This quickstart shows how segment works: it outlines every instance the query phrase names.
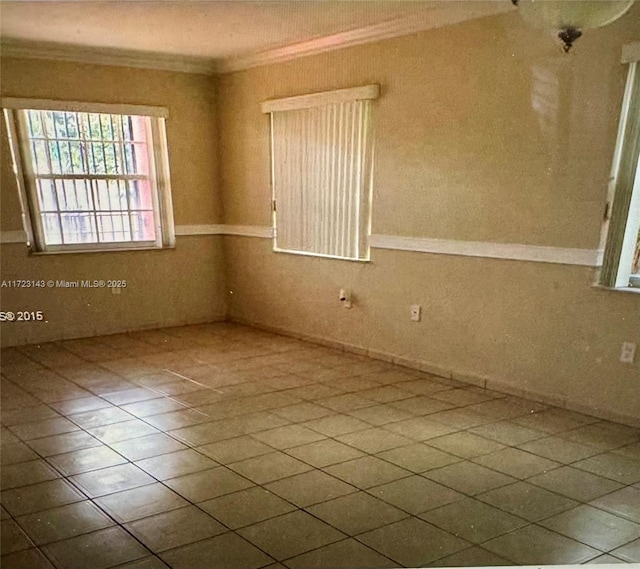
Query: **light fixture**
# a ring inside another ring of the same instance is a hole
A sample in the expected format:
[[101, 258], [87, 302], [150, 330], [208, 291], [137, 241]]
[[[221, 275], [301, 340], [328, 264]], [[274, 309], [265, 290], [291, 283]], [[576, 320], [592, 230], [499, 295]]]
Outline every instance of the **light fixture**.
[[512, 0], [513, 5], [518, 6], [520, 14], [526, 22], [535, 27], [542, 28], [552, 28], [558, 31], [558, 37], [562, 40], [564, 52], [568, 52], [574, 43], [582, 34], [582, 30], [603, 27], [618, 19], [628, 11], [635, 0]]

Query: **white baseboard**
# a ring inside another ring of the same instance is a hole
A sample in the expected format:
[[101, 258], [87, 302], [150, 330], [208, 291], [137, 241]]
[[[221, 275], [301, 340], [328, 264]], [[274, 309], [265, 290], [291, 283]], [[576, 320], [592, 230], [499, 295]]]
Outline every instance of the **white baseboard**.
[[115, 326], [90, 332], [86, 332], [53, 334], [27, 340], [26, 342], [14, 342], [7, 338], [7, 334], [3, 334], [2, 339], [2, 348], [26, 345], [79, 339], [92, 338], [114, 334], [128, 333], [174, 327], [222, 322], [226, 322], [226, 317], [223, 313], [212, 317], [206, 318], [186, 320], [173, 320], [160, 323], [147, 323], [134, 326], [129, 326], [124, 328]]
[[459, 373], [428, 362], [400, 357], [390, 353], [373, 350], [357, 345], [313, 335], [297, 333], [283, 328], [237, 317], [227, 317], [228, 321], [253, 327], [277, 334], [355, 354], [390, 363], [431, 374], [436, 376], [487, 389], [532, 400], [564, 409], [585, 414], [601, 419], [636, 427], [640, 427], [640, 417], [624, 414], [571, 401], [559, 395], [518, 388], [518, 387], [500, 380], [466, 373]]

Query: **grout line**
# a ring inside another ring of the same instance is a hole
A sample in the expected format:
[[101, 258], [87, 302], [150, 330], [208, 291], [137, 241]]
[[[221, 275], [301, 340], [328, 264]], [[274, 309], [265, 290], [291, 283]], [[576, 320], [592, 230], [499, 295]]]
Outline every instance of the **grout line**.
[[210, 387], [205, 385], [190, 378], [173, 371], [169, 369], [165, 369], [162, 371], [165, 371], [179, 377], [183, 379], [191, 382], [202, 387], [213, 390], [214, 391], [219, 393], [223, 393], [223, 392], [215, 388]]
[[[161, 432], [173, 439], [177, 440], [183, 444], [187, 443], [186, 444], [186, 446], [191, 449], [208, 458], [210, 459], [212, 458], [207, 455], [206, 455], [198, 450], [198, 446], [206, 446], [204, 445], [199, 445], [197, 446], [180, 439], [176, 437], [169, 432], [168, 432], [163, 429], [159, 429], [159, 432]], [[266, 409], [260, 410], [253, 412], [251, 412], [244, 415], [247, 416], [256, 415], [262, 413], [273, 414], [277, 415], [277, 409], [279, 408], [268, 408]], [[235, 438], [238, 436], [248, 436], [254, 438], [256, 438], [251, 436], [262, 431], [253, 431], [255, 432], [246, 432], [242, 434], [238, 435], [234, 435], [233, 437], [227, 437], [223, 439], [212, 441], [212, 443], [221, 442], [222, 442], [226, 440], [230, 440], [231, 438]], [[291, 421], [285, 418], [282, 419], [286, 421], [288, 425], [297, 425], [304, 426], [304, 423], [309, 422], [304, 420], [300, 421]], [[629, 444], [633, 444], [633, 442], [629, 443], [626, 443], [622, 444], [618, 447], [616, 447], [613, 449], [608, 449], [595, 455], [595, 456], [599, 456], [601, 454], [606, 454], [617, 448], [621, 448], [626, 446]], [[384, 425], [373, 425], [369, 422], [366, 427], [361, 430], [363, 430], [384, 428], [386, 424]], [[426, 441], [417, 441], [413, 440], [405, 445], [403, 446], [408, 446], [412, 444], [424, 444], [427, 446], [429, 446], [427, 441], [431, 439], [427, 439]], [[292, 456], [287, 453], [287, 451], [291, 448], [298, 448], [296, 447], [291, 447], [287, 449], [278, 449], [274, 447], [274, 452], [280, 452], [288, 456]], [[335, 410], [330, 410], [333, 412], [338, 416], [349, 416], [350, 411], [344, 411], [338, 412], [336, 413]], [[357, 449], [361, 452], [365, 452], [365, 456], [372, 456], [382, 460], [384, 460], [384, 458], [379, 457], [374, 454], [366, 451], [362, 451], [362, 449]], [[221, 418], [217, 420], [220, 421], [224, 421], [229, 419], [230, 418], [240, 417], [243, 415], [239, 414], [235, 414], [225, 418]], [[290, 390], [291, 389], [298, 389], [296, 388], [283, 388], [285, 389], [276, 390], [270, 393], [283, 393]], [[220, 463], [217, 461], [213, 460], [214, 463], [219, 466], [213, 468], [221, 467], [226, 468], [233, 471], [233, 470], [228, 467], [227, 465]], [[543, 436], [540, 438], [545, 438], [549, 436], [558, 436], [560, 439], [559, 433], [547, 433], [545, 432]], [[110, 445], [115, 443], [107, 443], [103, 441], [98, 441], [103, 445], [112, 450], [116, 452]], [[526, 521], [528, 525], [537, 525], [537, 522], [543, 521], [545, 519], [549, 519], [547, 518], [543, 518], [534, 522], [530, 522], [527, 520], [523, 520]], [[140, 385], [135, 383], [135, 380], [128, 379], [124, 378], [124, 380], [131, 384], [136, 386], [137, 387], [141, 387]], [[300, 403], [307, 403], [318, 404], [318, 403], [314, 402], [317, 400], [307, 400], [301, 399]], [[407, 471], [409, 476], [415, 475], [420, 476], [424, 478], [426, 478], [425, 476], [421, 476], [425, 473], [414, 473], [410, 471]], [[391, 403], [387, 402], [387, 403], [375, 401], [372, 404], [372, 406], [379, 405], [388, 405]], [[71, 480], [67, 477], [63, 475], [62, 481], [63, 480], [65, 480], [73, 486], [75, 487], [75, 485], [72, 480]], [[331, 474], [325, 472], [322, 468], [314, 467], [313, 465], [309, 465], [311, 468], [317, 471], [324, 472], [329, 475]], [[40, 459], [44, 459], [47, 464], [56, 471], [58, 471], [58, 470], [55, 466], [50, 464], [46, 458], [42, 457]], [[250, 396], [246, 397], [233, 398], [230, 400], [236, 400], [236, 401], [245, 399], [249, 399], [254, 396]], [[150, 424], [142, 418], [134, 415], [131, 416], [135, 418], [146, 424]], [[64, 417], [64, 418], [69, 419], [69, 415], [65, 413], [61, 413], [56, 410], [58, 409], [54, 409], [57, 413]], [[355, 487], [353, 487], [357, 489], [354, 491], [361, 491], [371, 495], [367, 490], [371, 490], [369, 489], [362, 489]], [[510, 421], [515, 418], [509, 418], [505, 419], [503, 418], [496, 421], [499, 422], [506, 421]], [[314, 385], [322, 385], [322, 382], [318, 381], [315, 382], [311, 383], [310, 382], [309, 386]], [[150, 475], [153, 479], [167, 487], [169, 487], [164, 484], [164, 482], [155, 478], [154, 476]], [[320, 439], [323, 440], [337, 440], [333, 437], [328, 437], [322, 433], [321, 434], [327, 438], [325, 439]], [[466, 429], [459, 429], [454, 432], [468, 432], [468, 428], [464, 428]], [[413, 518], [420, 519], [418, 516], [407, 512], [409, 516]], [[128, 459], [122, 455], [127, 461], [128, 464], [133, 464], [136, 466], [134, 462]], [[299, 509], [295, 511], [305, 511], [304, 508], [300, 508], [294, 504], [291, 504], [295, 507]], [[518, 479], [517, 478], [515, 483], [520, 482], [525, 482], [528, 478], [526, 479]], [[48, 407], [52, 408], [50, 404], [46, 402], [42, 402], [41, 404]], [[462, 460], [465, 461], [473, 462], [473, 459], [468, 459], [462, 456]], [[122, 409], [121, 405], [115, 405], [108, 402], [111, 405], [116, 408]], [[142, 386], [143, 388], [148, 389], [151, 391], [155, 391], [152, 387]], [[632, 484], [623, 484], [623, 488], [626, 487], [630, 487], [634, 485]], [[87, 433], [92, 436], [85, 428], [81, 427], [81, 431], [83, 431]], [[568, 466], [563, 463], [559, 464], [557, 468], [562, 468], [560, 467]], [[70, 381], [71, 383], [75, 383], [74, 381], [62, 376], [66, 381]], [[263, 484], [258, 484], [255, 486], [266, 489]], [[552, 491], [545, 489], [547, 491], [558, 494], [564, 498], [568, 498], [567, 497]], [[194, 505], [198, 506], [189, 500], [183, 497], [187, 502], [193, 505]], [[249, 380], [245, 383], [249, 384], [254, 382], [257, 380]], [[459, 407], [454, 407], [454, 409], [461, 409], [467, 406], [457, 406]], [[505, 445], [508, 447], [512, 448], [516, 448], [516, 446], [514, 445]], [[585, 504], [586, 503], [579, 500], [578, 501], [578, 505]], [[19, 387], [21, 386], [14, 381], [10, 380], [8, 381], [10, 381]], [[46, 365], [40, 364], [38, 365], [42, 365], [45, 369], [50, 369], [52, 368], [48, 368]], [[22, 441], [28, 446], [29, 446], [29, 441]], [[119, 526], [121, 527], [124, 525], [117, 522], [115, 523]], [[416, 397], [420, 395], [415, 394], [412, 394], [411, 398], [412, 397]], [[193, 381], [186, 377], [182, 376], [180, 376], [187, 380], [192, 381]], [[596, 424], [603, 421], [599, 421], [597, 420], [592, 424]], [[313, 444], [311, 443], [307, 443], [302, 445], [296, 445], [299, 446], [306, 446], [306, 444]], [[195, 410], [197, 410], [192, 407], [194, 406], [189, 406], [190, 409]], [[99, 398], [103, 398], [99, 395], [93, 394]], [[182, 402], [178, 401], [177, 402], [186, 407]], [[132, 439], [126, 439], [129, 440], [134, 440], [139, 437], [135, 437]], [[56, 375], [60, 375], [62, 374], [58, 374], [55, 370], [53, 370]], [[164, 394], [167, 398], [172, 399], [172, 397], [168, 396]], [[28, 356], [25, 356], [33, 361], [35, 361], [27, 355]], [[471, 499], [478, 499], [474, 496], [472, 496]], [[552, 517], [558, 514], [554, 514], [550, 516], [548, 517]], [[212, 389], [211, 387], [205, 386], [208, 389]], [[576, 427], [576, 430], [577, 429], [582, 428], [581, 425], [580, 427]], [[83, 495], [86, 493], [81, 490], [81, 492]], [[271, 430], [269, 429], [262, 429], [263, 432], [265, 430]], [[55, 435], [47, 435], [47, 437], [50, 436], [57, 436]], [[36, 455], [41, 456], [40, 454], [36, 452]], [[94, 503], [96, 503], [92, 501], [95, 500], [90, 498], [90, 500]], [[617, 515], [610, 512], [607, 512], [613, 515]], [[204, 385], [197, 382], [194, 382], [194, 383], [198, 383], [200, 385]], [[176, 492], [175, 491], [169, 488], [172, 492]], [[229, 527], [224, 524], [222, 524], [223, 526], [227, 527]], [[532, 454], [535, 456], [539, 456], [540, 455], [535, 455], [535, 453]], [[620, 516], [616, 516], [625, 519], [627, 519]], [[397, 383], [395, 384], [388, 384], [391, 385], [397, 385]], [[562, 431], [562, 433], [567, 432], [569, 431]], [[341, 441], [337, 441], [343, 443], [341, 444], [346, 444]], [[400, 447], [393, 447], [396, 448], [402, 448], [402, 446]], [[158, 456], [163, 456], [163, 454], [159, 455], [155, 455]], [[12, 515], [10, 514], [11, 518], [14, 519]], [[325, 545], [321, 547], [324, 547], [329, 544], [325, 544]], [[625, 546], [623, 545], [625, 544], [618, 546], [619, 547]], [[286, 408], [290, 405], [285, 405]], [[16, 437], [20, 440], [21, 440], [20, 437]], [[399, 466], [394, 464], [394, 466], [398, 467]], [[250, 480], [250, 481], [253, 485], [253, 481]], [[96, 505], [97, 507], [101, 507], [97, 504]], [[313, 515], [308, 512], [306, 512], [310, 515]], [[381, 385], [380, 387], [386, 387], [382, 385]], [[24, 423], [28, 423], [31, 421], [28, 421]], [[215, 517], [211, 516], [212, 518], [216, 519]], [[31, 393], [30, 396], [34, 397]], [[294, 405], [299, 404], [299, 403], [295, 403]], [[420, 416], [418, 417], [412, 417], [415, 418], [419, 418]], [[179, 430], [180, 428], [176, 429], [173, 430]], [[34, 440], [40, 440], [38, 439], [31, 439]], [[570, 511], [571, 509], [567, 510], [564, 511]], [[427, 415], [423, 417], [428, 417], [428, 415]], [[458, 428], [453, 426], [452, 428]], [[599, 451], [602, 449], [596, 449]], [[478, 501], [482, 502], [482, 499]], [[514, 515], [512, 513], [508, 512], [512, 515]], [[234, 533], [237, 533], [233, 529]], [[342, 436], [340, 435], [334, 435], [337, 436]], [[618, 491], [619, 490], [615, 490], [614, 492]], [[189, 426], [185, 427], [183, 428], [189, 428], [187, 427]], [[299, 459], [295, 458], [297, 459], [295, 460], [301, 460]], [[493, 507], [497, 507], [492, 505], [491, 505]], [[209, 515], [210, 516], [211, 515], [207, 513], [207, 515]], [[171, 371], [169, 370], [164, 370], [167, 371]], [[86, 390], [83, 386], [80, 387], [82, 387]], [[124, 404], [122, 405], [127, 405], [128, 404]], [[332, 416], [336, 416], [334, 415], [329, 415]], [[112, 423], [115, 424], [119, 424], [117, 423]], [[354, 431], [357, 432], [361, 432], [359, 431]], [[121, 441], [116, 441], [119, 442], [123, 442]], [[209, 443], [204, 443], [207, 444], [211, 444]], [[287, 478], [291, 478], [289, 477], [284, 477]], [[185, 547], [183, 546], [178, 546], [181, 547]], [[106, 425], [104, 426], [108, 426], [110, 425]], [[192, 426], [196, 426], [198, 425], [194, 425]], [[575, 430], [575, 429], [571, 429], [571, 430]], [[390, 431], [388, 432], [392, 432], [394, 431]], [[435, 437], [433, 438], [437, 438], [439, 437]], [[379, 452], [383, 452], [385, 451], [381, 451]], [[526, 452], [528, 451], [524, 451], [522, 452]], [[60, 454], [64, 454], [66, 453], [62, 453]], [[448, 453], [446, 454], [450, 454], [452, 453]], [[487, 454], [491, 454], [493, 453], [489, 453]], [[51, 456], [55, 456], [57, 455], [53, 455]], [[17, 463], [15, 464], [19, 464], [21, 463]], [[436, 470], [438, 469], [434, 469], [432, 470]], [[226, 494], [224, 495], [228, 495], [230, 494]], [[287, 500], [285, 499], [285, 501], [289, 501]], [[472, 546], [475, 544], [471, 544]], [[87, 390], [88, 391], [90, 392], [90, 390]], [[37, 397], [34, 398], [38, 399]], [[304, 464], [304, 461], [300, 461], [303, 462]], [[110, 514], [109, 517], [111, 518]], [[322, 406], [321, 402], [320, 404]], [[38, 363], [40, 362], [35, 362]], [[112, 373], [114, 372], [109, 372]], [[175, 374], [178, 375], [180, 374]], [[402, 382], [397, 382], [400, 383]], [[149, 415], [152, 416], [154, 415]], [[213, 421], [216, 422], [218, 421]], [[489, 424], [491, 423], [486, 423]], [[446, 426], [448, 425], [443, 425]], [[100, 439], [95, 439], [98, 440]], [[492, 439], [487, 439], [490, 440]], [[353, 445], [348, 445], [351, 446]], [[353, 447], [356, 448], [358, 447]], [[75, 451], [70, 451], [73, 452]], [[546, 457], [541, 457], [544, 458]], [[148, 474], [150, 473], [145, 473]], [[235, 473], [238, 474], [240, 473]], [[501, 473], [504, 474], [506, 473]], [[607, 477], [602, 477], [605, 478]], [[393, 506], [396, 507], [398, 506]], [[575, 506], [578, 507], [580, 506]], [[499, 509], [501, 508], [496, 508]], [[257, 522], [260, 523], [262, 522]], [[327, 522], [322, 522], [325, 523]], [[391, 522], [394, 523], [396, 522]], [[425, 522], [428, 523], [430, 522]], [[245, 526], [248, 527], [250, 526]], [[384, 526], [379, 526], [382, 527]], [[528, 526], [523, 526], [526, 527]], [[547, 529], [549, 528], [544, 528]], [[548, 530], [551, 531], [553, 530]], [[556, 533], [558, 532], [553, 532]], [[571, 539], [573, 538], [568, 538]], [[185, 544], [188, 545], [190, 544]], [[592, 547], [594, 546], [589, 546]]]

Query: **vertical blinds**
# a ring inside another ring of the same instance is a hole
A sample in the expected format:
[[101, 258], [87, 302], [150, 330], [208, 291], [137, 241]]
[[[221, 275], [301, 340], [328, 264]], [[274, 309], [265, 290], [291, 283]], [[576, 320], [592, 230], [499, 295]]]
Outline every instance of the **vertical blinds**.
[[275, 250], [351, 259], [366, 260], [369, 254], [367, 239], [369, 233], [372, 172], [373, 139], [370, 124], [371, 100], [353, 100], [291, 110], [271, 111], [272, 151], [272, 179], [275, 202], [276, 237]]

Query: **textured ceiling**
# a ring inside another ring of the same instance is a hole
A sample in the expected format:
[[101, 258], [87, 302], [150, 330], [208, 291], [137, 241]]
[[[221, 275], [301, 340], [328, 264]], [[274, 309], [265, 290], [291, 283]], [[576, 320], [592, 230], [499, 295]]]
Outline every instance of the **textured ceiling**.
[[[212, 59], [218, 60], [252, 54], [338, 33], [399, 20], [438, 20], [445, 12], [481, 4], [476, 1], [457, 2], [450, 0], [431, 1], [421, 0], [351, 1], [320, 0], [256, 1], [230, 0], [226, 1], [186, 0], [177, 1], [115, 0], [98, 2], [83, 0], [63, 2], [45, 0], [37, 1], [2, 1], [0, 5], [0, 30], [3, 40], [57, 44], [61, 46], [121, 50]], [[501, 4], [507, 0], [492, 3]]]

